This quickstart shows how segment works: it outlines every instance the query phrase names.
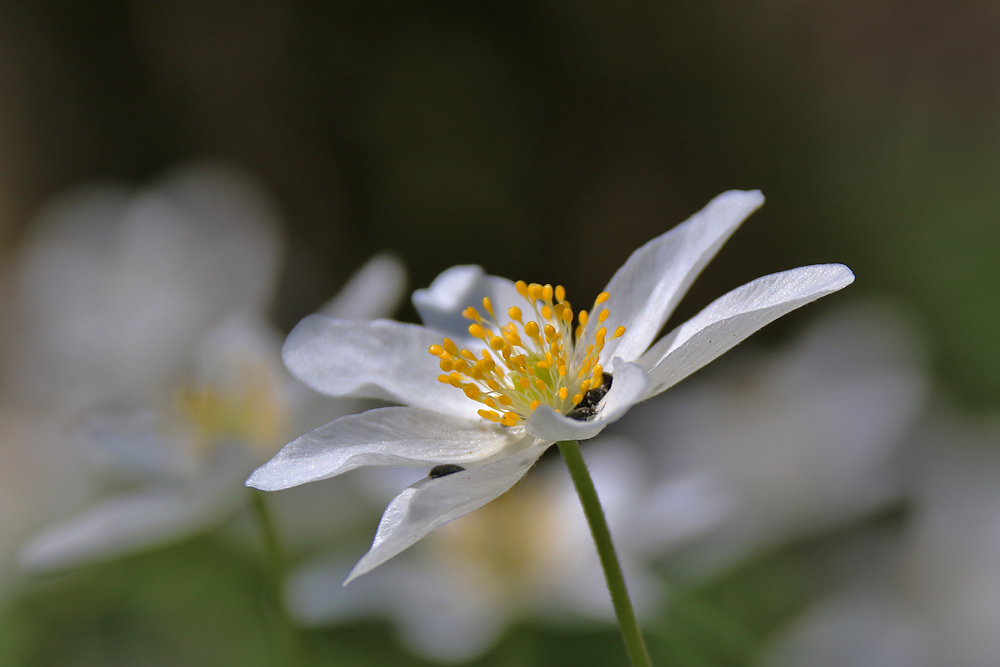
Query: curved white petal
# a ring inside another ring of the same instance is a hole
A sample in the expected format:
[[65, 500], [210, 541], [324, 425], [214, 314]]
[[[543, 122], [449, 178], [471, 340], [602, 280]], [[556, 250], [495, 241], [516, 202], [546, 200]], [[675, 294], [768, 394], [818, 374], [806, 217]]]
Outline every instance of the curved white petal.
[[792, 310], [845, 287], [853, 282], [855, 276], [846, 266], [834, 264], [803, 267], [762, 277], [738, 288], [719, 298], [694, 317], [663, 338], [640, 358], [638, 363], [649, 370], [650, 383], [644, 398], [658, 394], [712, 361], [766, 325]]
[[440, 335], [423, 327], [384, 320], [361, 322], [337, 320], [321, 315], [311, 315], [300, 322], [289, 335], [282, 349], [284, 363], [294, 376], [312, 388], [327, 395], [383, 399], [429, 410], [478, 420], [478, 404], [450, 385], [439, 382], [436, 377], [441, 374], [438, 359], [428, 352], [429, 345], [442, 343]]
[[362, 466], [432, 466], [444, 463], [465, 464], [486, 459], [509, 447], [515, 448], [524, 434], [481, 420], [474, 421], [412, 408], [390, 407], [370, 410], [361, 414], [345, 416], [307, 433], [282, 448], [274, 458], [254, 471], [245, 484], [266, 491], [279, 490], [335, 476]]
[[406, 282], [406, 272], [403, 264], [396, 256], [389, 253], [380, 253], [372, 258], [356, 272], [338, 294], [316, 312], [338, 319], [357, 320], [366, 320], [389, 316], [396, 308], [402, 299]]
[[514, 287], [514, 283], [508, 279], [485, 274], [480, 267], [472, 265], [450, 267], [437, 277], [428, 288], [416, 290], [412, 297], [413, 303], [426, 326], [458, 338], [468, 338], [468, 328], [470, 321], [462, 316], [463, 310], [471, 305], [485, 315], [482, 303], [484, 297], [490, 297], [496, 315], [504, 321], [509, 308], [516, 305], [523, 308], [525, 302]]
[[706, 207], [684, 222], [636, 250], [615, 274], [605, 289], [612, 296], [608, 304], [610, 316], [607, 322], [608, 331], [614, 331], [620, 324], [626, 327], [625, 335], [616, 339], [609, 339], [601, 356], [604, 360], [617, 356], [628, 361], [637, 359], [653, 340], [696, 277], [740, 224], [765, 201], [760, 191], [728, 191], [714, 198]]
[[539, 406], [531, 416], [526, 425], [526, 431], [539, 439], [553, 441], [589, 439], [597, 435], [606, 427], [619, 419], [634, 405], [643, 399], [648, 383], [645, 370], [637, 364], [625, 362], [616, 358], [614, 375], [611, 389], [598, 406], [598, 412], [591, 420], [583, 421], [575, 420], [558, 413], [549, 406]]
[[[477, 509], [504, 493], [522, 477], [551, 443], [543, 442], [526, 448], [510, 456], [479, 466], [438, 478], [426, 478], [407, 488], [389, 504], [383, 516], [370, 550], [355, 566], [346, 580], [345, 584], [378, 566], [420, 540], [434, 529]], [[524, 443], [533, 442], [532, 438], [526, 438]]]

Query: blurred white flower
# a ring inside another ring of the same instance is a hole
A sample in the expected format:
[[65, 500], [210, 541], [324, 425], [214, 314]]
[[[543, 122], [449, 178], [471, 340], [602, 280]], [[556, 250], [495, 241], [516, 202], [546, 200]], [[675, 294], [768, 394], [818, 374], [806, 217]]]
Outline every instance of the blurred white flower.
[[[18, 288], [24, 305], [23, 348], [33, 363], [17, 370], [33, 400], [70, 405], [83, 415], [71, 439], [106, 484], [99, 498], [36, 536], [21, 552], [22, 565], [36, 572], [62, 568], [122, 555], [179, 539], [214, 525], [244, 503], [242, 479], [306, 422], [315, 394], [288, 376], [280, 360], [280, 337], [263, 315], [276, 279], [280, 250], [276, 216], [255, 183], [231, 168], [201, 166], [179, 171], [135, 196], [104, 187], [81, 191], [51, 207], [25, 245]], [[324, 309], [345, 318], [385, 315], [402, 294], [403, 274], [397, 260], [378, 256]], [[350, 411], [354, 406], [343, 402], [327, 409]]]
[[[842, 264], [805, 267], [760, 278], [723, 296], [655, 344], [650, 346], [690, 283], [742, 221], [764, 202], [761, 193], [732, 191], [719, 196], [697, 215], [634, 252], [595, 301], [590, 318], [582, 311], [574, 331], [574, 314], [561, 287], [522, 283], [484, 275], [478, 267], [454, 267], [437, 278], [428, 290], [418, 290], [413, 299], [427, 327], [388, 322], [351, 323], [314, 315], [304, 320], [290, 333], [282, 353], [291, 373], [324, 394], [388, 399], [411, 406], [383, 408], [336, 420], [297, 439], [252, 475], [246, 484], [265, 490], [283, 489], [331, 477], [362, 466], [433, 466], [429, 477], [405, 489], [387, 508], [369, 552], [358, 563], [347, 580], [360, 576], [417, 542], [434, 529], [479, 508], [511, 488], [554, 441], [591, 439], [637, 404], [667, 389], [781, 315], [850, 284], [854, 275]], [[488, 318], [468, 304], [481, 302]], [[466, 328], [461, 317], [475, 322]]]
[[[394, 620], [407, 646], [417, 653], [437, 660], [463, 660], [484, 652], [510, 623], [531, 616], [555, 624], [590, 622], [616, 623], [615, 617], [588, 526], [566, 470], [558, 461], [546, 461], [530, 476], [490, 504], [435, 531], [404, 556], [386, 563], [378, 577], [364, 577], [343, 589], [342, 583], [352, 566], [342, 547], [336, 554], [311, 561], [293, 572], [286, 591], [291, 613], [306, 625], [326, 625], [368, 617], [385, 617]], [[629, 519], [642, 511], [652, 476], [642, 453], [626, 441], [602, 435], [602, 447], [589, 449], [586, 457], [610, 524], [615, 525], [615, 541], [639, 616], [648, 618], [658, 607], [666, 590], [649, 568], [652, 541], [644, 526]]]
[[[876, 562], [877, 577], [860, 575], [872, 567], [872, 560], [846, 562], [842, 568], [851, 575], [843, 590], [815, 606], [774, 646], [769, 663], [776, 666], [854, 664], [900, 667], [989, 667], [1000, 664], [1000, 448], [1000, 427], [997, 423], [975, 425], [954, 418], [936, 419], [923, 424], [919, 447], [910, 452], [909, 462], [914, 472], [910, 494], [912, 510], [906, 532], [880, 566]], [[844, 652], [849, 645], [853, 659], [834, 663], [823, 656]], [[858, 619], [867, 617], [869, 622], [859, 624]]]
[[899, 476], [894, 471], [892, 457], [910, 434], [925, 398], [927, 384], [911, 329], [881, 303], [835, 310], [812, 324], [795, 342], [754, 362], [750, 348], [734, 363], [676, 389], [668, 401], [641, 406], [615, 432], [648, 448], [657, 458], [665, 476], [649, 500], [650, 513], [675, 523], [678, 546], [685, 545], [675, 562], [691, 574], [709, 574], [748, 555], [795, 538], [818, 533], [877, 508], [899, 494]]

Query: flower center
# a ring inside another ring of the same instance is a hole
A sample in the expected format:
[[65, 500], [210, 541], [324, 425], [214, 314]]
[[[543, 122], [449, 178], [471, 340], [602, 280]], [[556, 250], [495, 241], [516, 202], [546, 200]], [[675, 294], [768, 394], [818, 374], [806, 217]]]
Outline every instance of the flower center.
[[[592, 309], [597, 315], [591, 318], [585, 310], [578, 311], [576, 318], [562, 286], [530, 284], [518, 280], [514, 287], [528, 305], [528, 316], [517, 305], [508, 308], [506, 324], [499, 323], [488, 296], [482, 302], [486, 317], [470, 305], [462, 315], [473, 322], [468, 329], [470, 335], [486, 344], [478, 355], [467, 349], [460, 349], [451, 339], [445, 338], [441, 345], [431, 345], [429, 352], [440, 359], [440, 367], [444, 374], [438, 376], [438, 380], [462, 390], [467, 397], [485, 405], [477, 412], [482, 418], [510, 427], [522, 423], [540, 405], [548, 405], [561, 414], [568, 414], [593, 390], [601, 389], [606, 383], [605, 374], [599, 360], [608, 332], [602, 325], [609, 315], [608, 309], [600, 307], [611, 297], [606, 291], [599, 294]], [[619, 326], [611, 337], [616, 338], [624, 334], [626, 328]]]
[[264, 368], [248, 363], [240, 366], [234, 383], [209, 382], [179, 390], [175, 398], [175, 407], [193, 428], [195, 449], [203, 453], [228, 440], [233, 440], [263, 452], [269, 451], [281, 439], [285, 428], [286, 410], [277, 392], [276, 382]]

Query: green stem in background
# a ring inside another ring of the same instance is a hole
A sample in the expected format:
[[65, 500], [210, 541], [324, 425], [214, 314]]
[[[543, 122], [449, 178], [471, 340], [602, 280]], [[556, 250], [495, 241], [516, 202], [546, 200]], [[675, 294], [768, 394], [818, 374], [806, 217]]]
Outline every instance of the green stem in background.
[[283, 588], [286, 571], [286, 561], [272, 516], [263, 492], [250, 489], [251, 506], [256, 517], [264, 548], [267, 565], [267, 573], [272, 605], [276, 612], [284, 645], [285, 661], [288, 667], [302, 667], [306, 664], [304, 647], [301, 635], [284, 601]]
[[616, 554], [604, 513], [593, 482], [576, 441], [560, 441], [558, 446], [568, 468], [582, 505], [595, 542], [615, 611], [632, 665], [636, 667], [651, 667], [651, 663], [626, 586], [621, 567]]

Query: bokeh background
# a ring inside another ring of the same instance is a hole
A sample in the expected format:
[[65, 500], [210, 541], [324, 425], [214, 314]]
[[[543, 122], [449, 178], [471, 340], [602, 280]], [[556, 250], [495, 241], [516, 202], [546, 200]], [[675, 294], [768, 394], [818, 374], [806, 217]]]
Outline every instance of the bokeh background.
[[[760, 188], [768, 201], [719, 253], [671, 320], [680, 323], [721, 294], [761, 275], [805, 264], [843, 261], [859, 276], [850, 289], [781, 320], [724, 359], [705, 381], [734, 382], [757, 355], [777, 355], [814, 322], [852, 304], [865, 304], [875, 319], [891, 311], [906, 322], [870, 363], [909, 348], [928, 401], [896, 436], [892, 471], [905, 479], [880, 501], [837, 521], [800, 526], [705, 573], [685, 558], [650, 557], [668, 587], [677, 586], [649, 621], [651, 648], [659, 665], [739, 665], [791, 660], [790, 664], [915, 664], [882, 647], [885, 663], [808, 660], [809, 632], [793, 635], [818, 603], [857, 583], [869, 552], [909, 552], [926, 479], [963, 436], [985, 460], [997, 442], [987, 427], [1000, 399], [1000, 309], [1000, 46], [1000, 8], [994, 3], [875, 0], [836, 2], [483, 2], [101, 1], [88, 3], [51, 0], [0, 4], [0, 249], [5, 341], [19, 339], [17, 268], [45, 207], [69, 188], [108, 180], [143, 189], [180, 166], [210, 159], [242, 169], [272, 200], [284, 255], [264, 314], [281, 333], [333, 296], [371, 256], [389, 250], [404, 263], [411, 288], [425, 286], [445, 267], [473, 262], [500, 276], [563, 284], [581, 303], [597, 292], [634, 248], [683, 220], [723, 190]], [[267, 599], [267, 562], [240, 514], [220, 529], [163, 548], [45, 576], [20, 574], [0, 613], [0, 663], [14, 665], [264, 665], [283, 659], [281, 624]], [[593, 622], [539, 623], [527, 613], [470, 662], [483, 665], [626, 664], [614, 625]], [[310, 661], [326, 665], [436, 664], [402, 641], [389, 613], [304, 630]], [[18, 398], [15, 345], [3, 370], [7, 421], [48, 421], [44, 401]], [[74, 479], [68, 470], [5, 498], [10, 507], [43, 505]], [[6, 478], [24, 480], [25, 439], [5, 430]], [[3, 540], [11, 553], [61, 511], [53, 501], [35, 525], [25, 520]], [[935, 664], [998, 665], [1000, 655], [983, 649]], [[934, 557], [902, 557], [911, 570], [930, 560], [945, 572], [963, 569], [931, 548]], [[858, 645], [857, 635], [827, 626], [830, 646]], [[984, 499], [981, 519], [989, 525], [1000, 506]], [[969, 613], [992, 631], [985, 602]], [[363, 543], [373, 533], [377, 511], [359, 528]], [[917, 604], [911, 591], [898, 604], [906, 618]], [[405, 300], [396, 316], [413, 322], [416, 312]], [[817, 386], [837, 369], [816, 368]], [[949, 526], [974, 513], [957, 510]], [[696, 391], [719, 397], [709, 383]], [[750, 414], [778, 412], [766, 404]]]

